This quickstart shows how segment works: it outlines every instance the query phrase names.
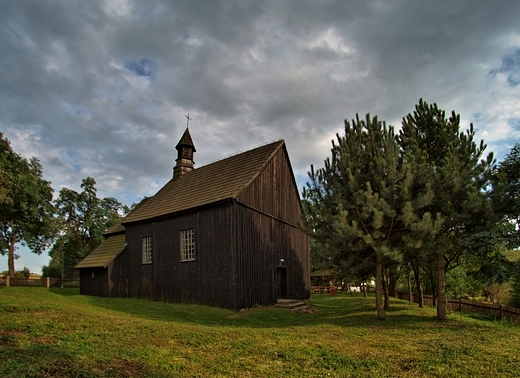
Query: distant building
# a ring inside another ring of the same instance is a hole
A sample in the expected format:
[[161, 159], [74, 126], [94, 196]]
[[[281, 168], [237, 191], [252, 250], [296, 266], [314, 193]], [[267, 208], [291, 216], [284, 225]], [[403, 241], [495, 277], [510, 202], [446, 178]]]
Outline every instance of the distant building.
[[238, 310], [259, 305], [272, 305], [280, 298], [308, 299], [310, 294], [310, 266], [309, 239], [298, 227], [302, 213], [300, 199], [284, 140], [279, 141], [250, 150], [194, 170], [193, 154], [196, 150], [187, 128], [176, 148], [178, 152], [173, 178], [156, 194], [140, 203], [122, 222], [105, 233], [106, 241], [76, 266], [80, 271], [80, 294], [110, 297], [131, 297], [183, 303], [195, 303]]

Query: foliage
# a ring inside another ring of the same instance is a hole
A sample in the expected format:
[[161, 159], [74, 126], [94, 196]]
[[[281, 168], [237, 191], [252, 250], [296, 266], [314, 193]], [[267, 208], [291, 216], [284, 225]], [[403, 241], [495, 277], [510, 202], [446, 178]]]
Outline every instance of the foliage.
[[462, 298], [479, 296], [485, 287], [484, 284], [476, 279], [470, 270], [467, 265], [460, 265], [450, 270], [446, 274], [446, 294], [448, 298]]
[[492, 182], [493, 189], [491, 195], [495, 212], [499, 216], [508, 247], [512, 249], [520, 247], [520, 232], [519, 228], [520, 222], [520, 144], [516, 144], [505, 158], [496, 168], [493, 175]]
[[101, 199], [97, 197], [96, 181], [89, 177], [81, 181], [81, 193], [67, 188], [60, 189], [59, 197], [55, 201], [56, 210], [59, 218], [61, 232], [50, 252], [51, 260], [49, 266], [43, 268], [44, 275], [61, 277], [62, 272], [65, 278], [72, 278], [76, 273], [73, 267], [103, 242], [103, 232], [118, 223], [123, 215], [128, 212], [128, 208], [115, 199], [110, 197]]
[[406, 157], [413, 156], [414, 168], [414, 185], [429, 185], [433, 193], [432, 201], [423, 209], [425, 213], [436, 214], [443, 224], [440, 231], [429, 245], [429, 253], [437, 257], [437, 273], [438, 319], [446, 318], [445, 272], [451, 267], [464, 263], [465, 257], [473, 252], [464, 244], [468, 238], [476, 233], [488, 230], [492, 227], [492, 209], [486, 195], [485, 190], [489, 183], [494, 156], [490, 153], [485, 161], [480, 159], [486, 147], [482, 140], [479, 146], [473, 141], [475, 133], [472, 124], [465, 133], [460, 131], [460, 116], [453, 112], [447, 119], [444, 111], [438, 108], [436, 104], [430, 105], [421, 100], [413, 113], [406, 116], [403, 120], [399, 139]]
[[16, 245], [19, 241], [22, 245], [28, 246], [31, 251], [37, 254], [41, 254], [43, 250], [49, 246], [53, 239], [56, 230], [53, 216], [54, 210], [52, 203], [52, 196], [53, 190], [49, 182], [43, 179], [43, 171], [39, 160], [34, 157], [28, 160], [13, 151], [9, 141], [0, 132], [0, 251], [1, 255], [8, 254], [8, 260], [9, 276], [14, 277], [15, 272], [14, 263]]
[[520, 308], [520, 261], [516, 261], [514, 264], [513, 276], [511, 281], [511, 288], [509, 301], [509, 305], [515, 307]]
[[16, 272], [14, 276], [19, 275], [25, 278], [29, 278], [31, 274], [29, 269], [28, 268], [24, 266], [24, 268], [23, 269]]
[[310, 253], [311, 267], [311, 271], [315, 271], [320, 269], [331, 268], [333, 264], [332, 262], [333, 254], [330, 248], [327, 248], [324, 244], [318, 243], [315, 239], [311, 239], [310, 244]]
[[368, 264], [375, 265], [376, 287], [376, 308], [381, 319], [386, 317], [382, 303], [383, 258], [398, 259], [399, 255], [395, 241], [399, 223], [400, 209], [403, 205], [396, 193], [400, 191], [405, 175], [399, 167], [399, 150], [392, 127], [387, 127], [385, 123], [367, 115], [365, 120], [361, 120], [358, 115], [352, 122], [345, 121], [345, 136], [337, 135], [337, 144], [333, 142], [331, 158], [326, 160], [324, 168], [315, 171], [311, 166], [310, 181], [303, 193], [306, 216], [305, 221], [308, 232], [322, 244], [332, 249], [336, 255], [335, 262], [342, 262], [341, 267], [360, 269]]

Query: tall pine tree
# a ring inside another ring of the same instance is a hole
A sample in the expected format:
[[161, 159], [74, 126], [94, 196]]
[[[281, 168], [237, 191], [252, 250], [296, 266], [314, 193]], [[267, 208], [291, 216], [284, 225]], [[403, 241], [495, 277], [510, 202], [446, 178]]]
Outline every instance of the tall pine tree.
[[[494, 158], [491, 153], [485, 161], [480, 159], [486, 147], [482, 140], [478, 147], [474, 141], [474, 132], [472, 124], [467, 132], [460, 132], [460, 116], [453, 112], [447, 119], [444, 111], [438, 108], [436, 104], [430, 105], [421, 99], [414, 112], [403, 119], [399, 140], [404, 156], [408, 159], [413, 159], [413, 175], [412, 191], [421, 190], [428, 186], [433, 194], [429, 204], [421, 210], [424, 214], [435, 214], [441, 225], [440, 232], [434, 235], [432, 239], [425, 239], [424, 252], [437, 260], [437, 319], [446, 319], [446, 296], [445, 277], [446, 271], [451, 265], [459, 263], [469, 251], [465, 243], [469, 237], [488, 228], [491, 209], [485, 190], [489, 182], [489, 175]], [[416, 195], [412, 192], [412, 198]]]
[[405, 174], [400, 165], [400, 154], [393, 128], [378, 120], [367, 115], [365, 121], [357, 117], [351, 123], [345, 120], [345, 136], [337, 136], [337, 144], [333, 141], [332, 157], [327, 159], [324, 167], [316, 171], [311, 166], [310, 180], [304, 193], [306, 212], [306, 226], [311, 235], [334, 250], [336, 254], [336, 261], [352, 266], [364, 267], [368, 264], [374, 264], [376, 283], [376, 309], [380, 320], [386, 317], [382, 300], [383, 292], [383, 258], [399, 259], [398, 243], [400, 230], [400, 210], [403, 206], [400, 195]]

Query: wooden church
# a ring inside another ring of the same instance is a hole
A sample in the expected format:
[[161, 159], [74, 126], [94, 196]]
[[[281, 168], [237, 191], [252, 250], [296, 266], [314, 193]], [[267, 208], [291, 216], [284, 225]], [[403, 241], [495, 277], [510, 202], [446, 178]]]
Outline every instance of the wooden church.
[[280, 298], [307, 299], [310, 294], [310, 261], [309, 238], [298, 227], [302, 214], [301, 202], [284, 140], [259, 147], [195, 169], [193, 157], [196, 150], [187, 127], [176, 148], [178, 153], [172, 179], [156, 194], [140, 203], [122, 222], [105, 233], [106, 241], [76, 266], [80, 273], [80, 294], [110, 297], [131, 297], [183, 303], [195, 303], [237, 310], [258, 305], [272, 305]]

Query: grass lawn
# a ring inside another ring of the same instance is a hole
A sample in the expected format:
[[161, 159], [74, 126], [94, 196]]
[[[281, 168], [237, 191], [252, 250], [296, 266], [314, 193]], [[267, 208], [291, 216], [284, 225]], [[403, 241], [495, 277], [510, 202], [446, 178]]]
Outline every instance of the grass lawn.
[[310, 301], [320, 310], [311, 314], [292, 313], [272, 307], [251, 309], [240, 313], [194, 305], [181, 305], [130, 299], [114, 299], [80, 296], [77, 289], [52, 289], [16, 287], [0, 287], [0, 376], [7, 377], [321, 377], [520, 377], [520, 328], [509, 323], [473, 316], [451, 313], [447, 322], [435, 321], [435, 308], [420, 309], [414, 304], [396, 299], [392, 299], [387, 321], [376, 320], [373, 297], [365, 298], [344, 293], [334, 296], [313, 294]]

